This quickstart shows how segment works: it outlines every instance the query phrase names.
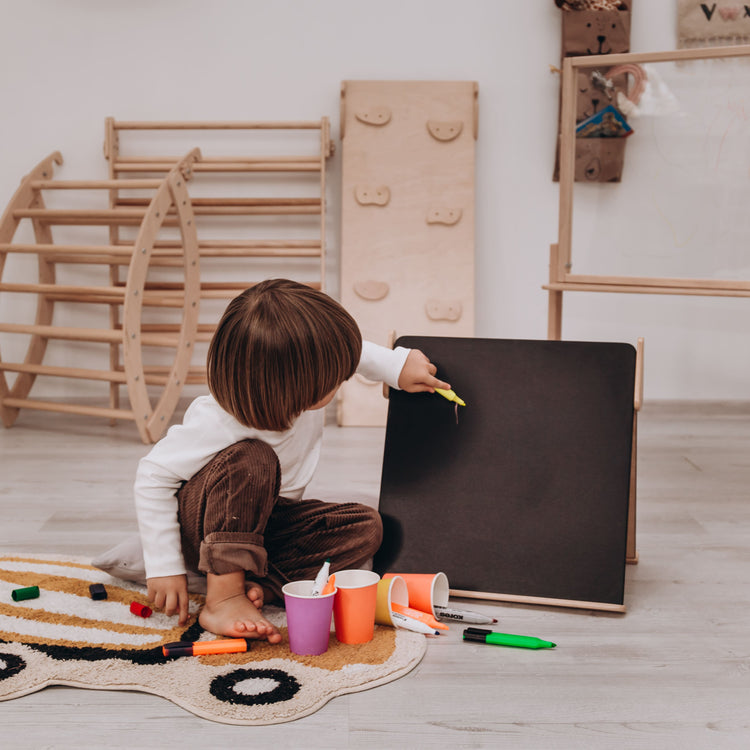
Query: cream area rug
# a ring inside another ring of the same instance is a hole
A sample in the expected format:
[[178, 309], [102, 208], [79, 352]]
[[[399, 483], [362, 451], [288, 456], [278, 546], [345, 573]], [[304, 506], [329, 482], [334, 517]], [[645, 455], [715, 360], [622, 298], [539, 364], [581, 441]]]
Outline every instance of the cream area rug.
[[[131, 612], [131, 604], [148, 605], [144, 587], [112, 577], [76, 557], [17, 555], [0, 557], [0, 700], [9, 700], [53, 685], [112, 690], [136, 690], [159, 695], [203, 718], [230, 724], [271, 724], [290, 721], [314, 712], [335, 696], [371, 688], [404, 676], [420, 662], [426, 648], [424, 635], [377, 625], [373, 641], [360, 645], [340, 645], [332, 633], [327, 653], [317, 656], [296, 656], [289, 651], [284, 609], [267, 607], [263, 613], [282, 630], [284, 641], [276, 646], [254, 641], [248, 653], [165, 658], [161, 646], [174, 641], [212, 640], [216, 637], [203, 631], [196, 618], [202, 602], [199, 595], [191, 595], [190, 618], [186, 627], [177, 627], [175, 618], [155, 612], [147, 619]], [[104, 583], [107, 599], [92, 599], [90, 584]], [[29, 598], [13, 591], [39, 587], [39, 597]]]

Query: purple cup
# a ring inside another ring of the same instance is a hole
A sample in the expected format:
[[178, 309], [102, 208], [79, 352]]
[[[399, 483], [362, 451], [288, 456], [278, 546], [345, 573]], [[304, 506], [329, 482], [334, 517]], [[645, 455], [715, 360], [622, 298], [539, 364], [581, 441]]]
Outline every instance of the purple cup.
[[330, 637], [333, 606], [336, 590], [327, 595], [311, 596], [313, 580], [305, 580], [288, 583], [282, 587], [285, 603], [290, 650], [297, 655], [318, 655], [327, 652]]

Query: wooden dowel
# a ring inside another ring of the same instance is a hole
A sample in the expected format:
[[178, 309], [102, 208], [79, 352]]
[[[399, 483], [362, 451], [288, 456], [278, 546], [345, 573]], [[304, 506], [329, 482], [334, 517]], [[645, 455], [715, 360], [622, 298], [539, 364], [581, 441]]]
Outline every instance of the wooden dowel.
[[64, 327], [60, 327], [45, 325], [0, 323], [0, 332], [38, 335], [44, 338], [53, 339], [86, 341], [104, 343], [118, 343], [122, 341], [122, 333], [114, 330]]
[[124, 299], [121, 297], [102, 295], [89, 295], [83, 296], [74, 294], [58, 293], [45, 294], [45, 299], [56, 302], [65, 302], [85, 304], [123, 305]]
[[[96, 225], [141, 224], [146, 212], [145, 208], [123, 207], [110, 209], [18, 209], [12, 213], [16, 219], [28, 218], [48, 224], [61, 225]], [[222, 215], [294, 215], [319, 214], [321, 210], [319, 201], [307, 204], [280, 205], [274, 204], [267, 205], [229, 206], [225, 207], [211, 206], [196, 207], [193, 212], [197, 215], [217, 216]], [[171, 223], [166, 226], [175, 226], [175, 210], [169, 209], [166, 214]]]
[[42, 180], [32, 181], [30, 185], [32, 189], [41, 190], [55, 189], [58, 190], [87, 190], [110, 189], [157, 189], [161, 184], [161, 180], [155, 179], [125, 179], [121, 180]]
[[641, 286], [673, 287], [678, 288], [727, 289], [750, 291], [750, 281], [664, 277], [596, 276], [576, 274], [566, 274], [565, 283], [582, 283], [611, 284], [620, 285], [625, 284]]
[[47, 295], [58, 294], [76, 295], [82, 297], [89, 295], [108, 296], [123, 299], [126, 290], [122, 287], [102, 287], [52, 284], [40, 283], [29, 284], [17, 283], [0, 283], [0, 291], [16, 293], [24, 293], [43, 294]]
[[209, 130], [213, 129], [222, 130], [252, 130], [275, 129], [285, 130], [290, 129], [321, 129], [321, 121], [240, 121], [236, 122], [230, 121], [113, 121], [114, 130]]
[[134, 208], [106, 209], [45, 209], [27, 208], [14, 210], [13, 215], [15, 219], [29, 218], [46, 224], [65, 225], [71, 224], [78, 225], [95, 225], [140, 224], [145, 216], [145, 210]]
[[[144, 372], [148, 383], [152, 380], [156, 383], [157, 377], [161, 383], [167, 381], [170, 368], [162, 366], [152, 366], [144, 368]], [[193, 366], [188, 369], [184, 382], [186, 384], [202, 384], [206, 382], [206, 370], [205, 366]]]
[[[204, 157], [202, 161], [214, 164], [229, 164], [233, 163], [250, 164], [285, 163], [304, 163], [319, 164], [320, 156], [316, 155], [306, 156], [285, 155], [269, 156], [245, 156], [218, 156]], [[181, 157], [169, 156], [140, 156], [128, 157], [120, 155], [117, 162], [126, 164], [133, 163], [144, 163], [148, 164], [159, 163], [169, 163], [173, 165], [177, 163]]]
[[42, 255], [47, 259], [58, 264], [83, 264], [87, 265], [128, 266], [131, 261], [131, 256], [109, 255], [79, 254], [61, 254], [55, 253], [51, 259], [47, 253]]
[[[124, 335], [122, 330], [98, 329], [63, 327], [59, 327], [47, 325], [0, 323], [0, 332], [37, 335], [45, 339], [70, 340], [98, 343], [121, 343]], [[178, 336], [154, 333], [142, 333], [140, 339], [143, 345], [152, 346], [175, 347], [178, 343]]]
[[72, 404], [7, 397], [0, 400], [3, 406], [11, 408], [22, 408], [36, 410], [101, 417], [112, 419], [135, 420], [133, 412], [129, 410], [90, 406], [79, 404]]
[[[283, 240], [262, 239], [258, 240], [201, 240], [199, 247], [202, 250], [221, 248], [235, 249], [271, 248], [297, 248], [301, 249], [310, 248], [314, 248], [320, 251], [321, 243], [317, 240]], [[182, 248], [181, 241], [177, 240], [157, 240], [154, 244], [154, 248]]]
[[[166, 281], [160, 282], [155, 282], [146, 283], [144, 299], [150, 294], [155, 295], [160, 295], [165, 298], [177, 298], [182, 299], [184, 292], [184, 286], [179, 282]], [[202, 282], [200, 288], [201, 296], [223, 291], [238, 294], [254, 284], [252, 282]], [[315, 289], [319, 288], [319, 282], [305, 282], [308, 287]]]
[[[81, 295], [61, 293], [50, 293], [45, 295], [46, 299], [58, 302], [67, 302], [85, 304], [123, 305], [124, 301], [124, 297], [109, 296], [103, 295], [99, 296], [95, 295]], [[143, 303], [144, 307], [160, 308], [182, 308], [184, 303], [182, 295], [178, 296], [166, 297], [162, 295], [152, 294], [145, 293], [143, 297]]]
[[[7, 252], [52, 256], [55, 262], [64, 263], [129, 264], [133, 250], [133, 245], [69, 245], [0, 243], [0, 253]], [[320, 243], [308, 241], [276, 241], [272, 240], [246, 241], [217, 240], [204, 242], [199, 245], [200, 254], [205, 257], [226, 257], [230, 258], [253, 257], [318, 257], [321, 252]], [[159, 265], [159, 259], [177, 259], [176, 266], [182, 264], [182, 245], [180, 241], [164, 241], [157, 243], [151, 257], [152, 265]]]
[[654, 62], [665, 62], [738, 57], [750, 57], [750, 45], [738, 45], [723, 47], [695, 48], [645, 53], [621, 53], [609, 55], [594, 55], [571, 58], [573, 67], [579, 68], [600, 67], [608, 68], [623, 64], [638, 64]]
[[636, 411], [640, 410], [643, 402], [644, 382], [644, 337], [637, 338], [636, 355], [635, 384], [634, 387], [634, 407]]
[[[320, 198], [205, 198], [192, 200], [193, 211], [195, 215], [209, 216], [294, 214], [295, 215], [320, 214], [322, 204]], [[149, 203], [149, 199], [143, 198], [123, 198], [117, 201], [116, 206], [125, 208], [138, 207], [146, 207]], [[170, 208], [167, 212], [167, 216], [173, 217], [176, 213], [174, 208]]]
[[[240, 163], [198, 162], [192, 168], [193, 172], [203, 172], [207, 173], [218, 172], [312, 172], [320, 171], [320, 164], [316, 162], [294, 162]], [[133, 172], [148, 173], [165, 173], [171, 170], [174, 166], [171, 162], [148, 163], [143, 161], [128, 163], [118, 161], [113, 164], [113, 171], [119, 173]]]
[[283, 257], [294, 258], [318, 258], [322, 255], [320, 248], [283, 248], [261, 247], [258, 248], [242, 250], [230, 248], [200, 249], [201, 257], [209, 258], [213, 257], [240, 258], [246, 257], [265, 258], [279, 258]]
[[[54, 257], [54, 262], [60, 264], [81, 264], [96, 265], [119, 266], [128, 266], [132, 260], [130, 256], [121, 256], [103, 255], [99, 256], [93, 255], [73, 255], [61, 254]], [[177, 252], [167, 254], [152, 254], [150, 261], [150, 267], [159, 267], [182, 268], [184, 264], [182, 253]]]
[[[192, 198], [191, 202], [194, 209], [201, 207], [249, 207], [300, 206], [321, 206], [321, 198], [304, 198], [282, 197], [272, 198], [250, 197], [228, 197], [226, 198]], [[118, 199], [116, 205], [124, 207], [147, 206], [150, 202], [150, 198], [128, 197]]]
[[[175, 323], [143, 323], [141, 327], [142, 332], [178, 332], [180, 329], [180, 325]], [[212, 323], [199, 323], [196, 330], [198, 334], [211, 334], [216, 328], [216, 324]]]
[[[231, 299], [245, 290], [250, 284], [239, 286], [234, 289], [226, 288], [227, 289], [207, 290], [201, 290], [201, 299]], [[306, 282], [306, 285], [313, 289], [321, 290], [321, 282]]]
[[[176, 333], [180, 330], [180, 326], [176, 324], [142, 324], [141, 328], [142, 332]], [[195, 337], [196, 342], [206, 343], [210, 341], [216, 328], [214, 324], [199, 324]]]
[[125, 383], [126, 379], [124, 372], [87, 369], [56, 366], [37, 365], [25, 363], [12, 363], [0, 362], [0, 370], [23, 373], [29, 373], [37, 375], [112, 382]]
[[16, 209], [13, 213], [15, 218], [35, 218], [46, 219], [65, 218], [69, 217], [74, 218], [143, 218], [145, 211], [138, 208], [90, 209], [62, 209], [40, 208], [25, 208], [23, 209]]
[[468, 590], [450, 589], [450, 596], [465, 598], [476, 598], [497, 601], [504, 601], [525, 604], [532, 604], [546, 606], [557, 606], [616, 612], [626, 612], [626, 605], [613, 604], [605, 602], [591, 602], [579, 600], [569, 600], [545, 597], [530, 596], [510, 594], [502, 594], [490, 592], [480, 592]]
[[543, 289], [563, 291], [579, 291], [611, 293], [661, 294], [666, 295], [699, 296], [737, 297], [750, 297], [750, 290], [734, 289], [701, 288], [693, 287], [676, 287], [622, 284], [589, 284], [577, 283], [557, 282], [544, 285]]
[[81, 255], [89, 254], [96, 255], [109, 254], [120, 257], [131, 257], [134, 245], [87, 245], [67, 244], [63, 245], [47, 244], [24, 244], [0, 243], [0, 252], [6, 252], [48, 255], [73, 253]]

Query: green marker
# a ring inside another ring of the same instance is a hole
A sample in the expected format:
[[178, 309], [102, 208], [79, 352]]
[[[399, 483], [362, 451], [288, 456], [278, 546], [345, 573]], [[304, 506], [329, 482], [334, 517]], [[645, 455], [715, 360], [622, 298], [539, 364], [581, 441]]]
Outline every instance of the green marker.
[[553, 648], [557, 645], [552, 642], [533, 637], [520, 635], [499, 633], [494, 632], [490, 630], [479, 628], [468, 628], [463, 631], [463, 640], [468, 641], [482, 642], [487, 644], [535, 649], [546, 648]]

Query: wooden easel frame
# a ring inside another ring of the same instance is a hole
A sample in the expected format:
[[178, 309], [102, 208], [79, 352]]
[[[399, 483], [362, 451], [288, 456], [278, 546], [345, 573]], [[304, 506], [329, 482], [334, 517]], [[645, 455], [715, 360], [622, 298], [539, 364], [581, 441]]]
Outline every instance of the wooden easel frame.
[[746, 297], [750, 296], [750, 281], [730, 280], [645, 277], [629, 277], [605, 275], [584, 275], [572, 273], [572, 220], [575, 164], [577, 75], [579, 71], [599, 67], [612, 67], [618, 65], [750, 57], [750, 45], [731, 47], [681, 50], [652, 53], [635, 53], [567, 58], [563, 61], [559, 193], [559, 221], [558, 242], [551, 246], [549, 273], [549, 283], [543, 287], [549, 291], [548, 322], [548, 338], [560, 340], [562, 333], [563, 293], [567, 291]]
[[[633, 53], [597, 56], [573, 57], [563, 59], [560, 145], [559, 220], [558, 241], [550, 247], [549, 281], [543, 288], [548, 290], [548, 338], [554, 340], [562, 339], [563, 293], [570, 292], [631, 293], [731, 297], [750, 297], [750, 281], [733, 280], [614, 276], [612, 275], [572, 274], [572, 226], [575, 168], [577, 79], [579, 71], [599, 67], [613, 67], [619, 65], [750, 57], [750, 44], [741, 46], [678, 50], [652, 53]], [[627, 563], [634, 563], [638, 560], [635, 537], [637, 416], [642, 403], [643, 387], [643, 339], [639, 339], [637, 362], [632, 464], [627, 547]]]

